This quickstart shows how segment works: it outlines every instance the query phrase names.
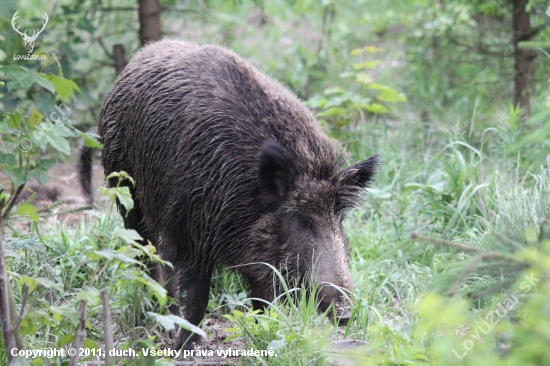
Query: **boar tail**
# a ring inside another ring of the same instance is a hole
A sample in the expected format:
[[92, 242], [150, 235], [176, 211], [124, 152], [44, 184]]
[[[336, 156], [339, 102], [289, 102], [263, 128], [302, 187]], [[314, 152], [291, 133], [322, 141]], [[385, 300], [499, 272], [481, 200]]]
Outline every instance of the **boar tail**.
[[92, 177], [93, 173], [92, 168], [92, 159], [93, 151], [91, 147], [83, 146], [79, 152], [79, 159], [78, 168], [79, 180], [82, 191], [86, 200], [89, 205], [93, 204], [92, 183]]

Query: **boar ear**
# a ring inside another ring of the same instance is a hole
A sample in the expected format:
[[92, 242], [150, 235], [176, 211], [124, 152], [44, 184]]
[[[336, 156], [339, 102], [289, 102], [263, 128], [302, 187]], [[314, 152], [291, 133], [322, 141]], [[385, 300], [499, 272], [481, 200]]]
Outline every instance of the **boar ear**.
[[336, 212], [356, 205], [363, 189], [367, 187], [376, 173], [377, 167], [380, 161], [380, 155], [376, 154], [366, 160], [354, 164], [343, 170], [339, 173], [335, 177], [338, 188], [335, 201], [335, 206]]
[[275, 209], [278, 205], [282, 203], [287, 194], [294, 179], [290, 155], [283, 149], [279, 143], [272, 139], [270, 139], [260, 147], [260, 156], [258, 170], [258, 179], [260, 187], [260, 198], [263, 204], [269, 210]]

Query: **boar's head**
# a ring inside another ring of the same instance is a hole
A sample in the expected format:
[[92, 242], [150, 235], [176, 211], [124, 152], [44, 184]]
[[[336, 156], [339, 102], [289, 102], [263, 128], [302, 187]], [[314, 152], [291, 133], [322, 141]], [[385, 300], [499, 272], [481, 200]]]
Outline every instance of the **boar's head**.
[[[287, 152], [281, 145], [273, 140], [269, 140], [261, 147], [258, 172], [260, 191], [260, 202], [264, 212], [253, 230], [255, 236], [261, 243], [264, 261], [279, 267], [287, 280], [294, 279], [305, 285], [317, 284], [320, 288], [318, 293], [319, 309], [324, 312], [333, 304], [341, 324], [349, 319], [349, 304], [342, 292], [349, 292], [354, 288], [348, 262], [348, 245], [342, 223], [346, 209], [355, 206], [363, 190], [369, 184], [375, 173], [379, 159], [377, 155], [339, 171], [337, 165], [326, 169], [325, 173], [316, 175], [307, 174], [307, 169], [300, 165], [304, 162]], [[267, 292], [272, 291], [263, 277], [264, 281], [251, 281], [252, 295], [267, 299], [273, 298]], [[323, 155], [314, 158], [323, 160]]]

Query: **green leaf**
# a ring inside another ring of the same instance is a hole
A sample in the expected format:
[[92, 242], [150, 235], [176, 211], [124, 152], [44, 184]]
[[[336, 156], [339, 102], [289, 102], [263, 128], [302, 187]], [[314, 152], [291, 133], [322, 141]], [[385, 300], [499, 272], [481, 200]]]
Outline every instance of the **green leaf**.
[[50, 289], [54, 289], [60, 292], [63, 292], [63, 290], [62, 286], [58, 283], [52, 281], [46, 278], [41, 277], [37, 277], [36, 279], [35, 277], [36, 282], [46, 288]]
[[120, 238], [121, 238], [128, 243], [132, 244], [143, 239], [135, 230], [131, 229], [125, 229], [118, 227], [113, 231], [114, 235], [119, 237]]
[[0, 165], [4, 164], [11, 165], [16, 165], [17, 163], [17, 161], [15, 155], [11, 154], [4, 154], [4, 153], [0, 151]]
[[[131, 245], [139, 250], [138, 252], [137, 250], [136, 256], [145, 254], [149, 257], [151, 261], [154, 261], [159, 263], [163, 265], [166, 265], [172, 268], [173, 268], [173, 264], [169, 262], [162, 259], [159, 255], [153, 253], [156, 253], [156, 247], [153, 246], [150, 241], [148, 241], [148, 245], [142, 245], [136, 242], [132, 242]], [[123, 247], [126, 248], [130, 248], [128, 247]], [[122, 250], [122, 248], [118, 250]]]
[[165, 306], [167, 299], [167, 292], [165, 288], [146, 274], [140, 271], [135, 271], [131, 272], [127, 271], [123, 272], [122, 276], [124, 279], [133, 280], [137, 281], [143, 284], [152, 291], [161, 306]]
[[141, 276], [137, 277], [137, 280], [145, 285], [152, 290], [154, 295], [157, 299], [160, 305], [161, 306], [165, 306], [167, 299], [167, 293], [166, 289], [155, 280], [150, 277], [144, 273], [142, 273]]
[[191, 331], [205, 338], [207, 338], [206, 334], [203, 330], [192, 324], [188, 321], [180, 317], [173, 315], [162, 315], [152, 312], [148, 312], [147, 314], [153, 317], [158, 323], [164, 327], [166, 331], [170, 331], [174, 329], [176, 324], [183, 328]]
[[52, 306], [48, 309], [53, 312], [53, 318], [56, 323], [64, 319], [69, 319], [73, 326], [77, 326], [79, 323], [79, 317], [80, 313], [78, 310], [68, 306]]
[[[294, 340], [294, 339], [298, 339], [300, 337], [296, 334], [291, 334], [289, 335], [284, 337], [284, 341], [285, 339], [286, 343], [288, 343]], [[269, 346], [268, 347], [269, 349]]]
[[3, 172], [8, 176], [15, 186], [19, 186], [25, 184], [27, 180], [26, 174], [26, 170], [24, 168], [20, 167], [7, 167], [3, 169]]
[[39, 322], [37, 318], [37, 314], [31, 310], [32, 311], [27, 311], [23, 317], [20, 324], [20, 329], [19, 329], [22, 335], [33, 334], [35, 334], [38, 328], [38, 326]]
[[367, 97], [365, 98], [361, 98], [361, 99], [357, 106], [359, 108], [365, 109], [372, 103], [372, 99]]
[[7, 123], [7, 126], [11, 128], [16, 129], [20, 128], [21, 124], [21, 116], [20, 114], [16, 112], [17, 113], [5, 113], [4, 115], [4, 119]]
[[68, 128], [59, 120], [54, 124], [49, 124], [44, 123], [43, 125], [48, 125], [49, 128], [43, 128], [38, 132], [43, 134], [43, 138], [54, 148], [59, 151], [67, 155], [70, 155], [70, 146], [68, 141], [66, 137], [74, 136], [74, 133]]
[[131, 244], [133, 245], [123, 246], [115, 251], [119, 253], [120, 253], [130, 258], [136, 258], [142, 255], [143, 253], [138, 248], [137, 250], [134, 246], [137, 244]]
[[[237, 338], [241, 336], [240, 334], [233, 334], [229, 336], [222, 342], [230, 342], [232, 340]], [[224, 328], [224, 331], [230, 332], [235, 331], [237, 332], [240, 331], [236, 328]]]
[[135, 183], [134, 179], [126, 172], [124, 171], [120, 171], [118, 172], [113, 172], [109, 174], [106, 178], [108, 180], [115, 177], [118, 177], [119, 183], [125, 180], [129, 180], [135, 187]]
[[100, 256], [105, 258], [111, 260], [115, 259], [123, 263], [132, 263], [144, 266], [140, 261], [136, 260], [116, 251], [112, 249], [103, 249], [105, 250], [94, 251], [93, 253]]
[[98, 140], [99, 136], [94, 134], [88, 133], [81, 133], [81, 137], [85, 138], [84, 139], [84, 143], [86, 147], [101, 149], [103, 148], [103, 144], [101, 144]]
[[128, 186], [124, 186], [122, 187], [118, 187], [108, 188], [100, 187], [100, 193], [109, 197], [114, 200], [114, 199], [118, 199], [120, 203], [124, 206], [127, 211], [129, 211], [134, 208], [134, 203]]
[[327, 100], [320, 95], [315, 95], [315, 96], [309, 99], [306, 103], [307, 106], [313, 108], [321, 108], [326, 104]]
[[39, 220], [39, 217], [37, 212], [37, 208], [33, 205], [29, 203], [25, 204], [23, 204], [18, 206], [16, 211], [19, 216], [23, 216], [28, 215], [31, 220], [35, 222]]
[[101, 302], [99, 293], [96, 289], [92, 288], [88, 288], [82, 290], [78, 292], [76, 296], [76, 300], [81, 301], [86, 301], [88, 305], [89, 304], [93, 306], [97, 305]]
[[379, 64], [382, 62], [379, 60], [374, 60], [372, 61], [357, 63], [353, 64], [354, 69], [359, 70], [359, 69], [370, 68], [374, 68]]
[[11, 91], [21, 89], [27, 89], [31, 87], [33, 83], [35, 83], [49, 91], [53, 94], [55, 94], [55, 88], [51, 82], [41, 77], [39, 73], [34, 70], [30, 69], [20, 66], [5, 66], [0, 68], [0, 72], [8, 79], [13, 79], [7, 83], [7, 87], [8, 91]]
[[331, 87], [333, 88], [328, 88], [324, 90], [324, 95], [341, 94], [345, 92], [345, 91], [343, 88], [339, 87]]
[[391, 103], [404, 102], [407, 100], [405, 96], [398, 92], [394, 90], [383, 90], [377, 97], [377, 99]]
[[43, 78], [51, 82], [55, 89], [60, 100], [67, 102], [73, 96], [75, 91], [80, 91], [80, 90], [76, 83], [71, 80], [67, 79], [63, 77], [51, 74], [38, 74]]
[[388, 108], [383, 105], [377, 103], [373, 103], [369, 105], [364, 107], [364, 109], [372, 113], [379, 114], [387, 113], [389, 112]]
[[47, 184], [46, 183], [48, 179], [47, 171], [38, 167], [36, 167], [32, 170], [27, 172], [27, 179], [32, 179], [32, 178], [36, 179], [41, 185]]
[[46, 159], [38, 161], [36, 166], [46, 171], [50, 169], [57, 161], [57, 159], [55, 158], [48, 158], [50, 159]]
[[42, 121], [44, 117], [44, 115], [39, 112], [36, 107], [34, 107], [31, 112], [27, 119], [30, 125], [30, 126], [34, 127], [40, 124]]
[[340, 75], [340, 77], [344, 79], [351, 78], [355, 76], [355, 72], [345, 71], [347, 72], [342, 72]]
[[356, 77], [356, 81], [363, 84], [371, 84], [373, 81], [370, 75], [366, 73], [358, 73]]
[[370, 83], [367, 87], [368, 89], [377, 90], [381, 91], [377, 98], [382, 101], [386, 101], [391, 103], [402, 102], [406, 101], [406, 97], [394, 89], [390, 87], [376, 83]]
[[10, 245], [11, 245], [13, 249], [19, 250], [24, 249], [28, 250], [32, 252], [44, 253], [45, 251], [45, 247], [40, 241], [33, 239], [19, 239], [21, 240], [16, 240], [10, 241]]
[[359, 98], [358, 96], [348, 92], [347, 92], [340, 95], [331, 97], [327, 102], [324, 107], [328, 109], [332, 107], [344, 107], [349, 103]]
[[347, 110], [345, 108], [337, 107], [332, 107], [324, 111], [317, 114], [318, 117], [337, 116], [341, 116], [346, 114]]
[[393, 89], [387, 86], [377, 83], [371, 82], [373, 83], [369, 83], [368, 88], [374, 90], [393, 90]]
[[285, 341], [281, 340], [272, 340], [267, 346], [267, 350], [272, 350], [277, 351], [281, 350], [285, 347], [287, 343]]
[[116, 196], [121, 204], [124, 206], [127, 211], [129, 211], [134, 208], [134, 203], [130, 192], [129, 187], [119, 187], [115, 188], [111, 188], [115, 191]]
[[29, 293], [31, 293], [36, 288], [37, 284], [37, 282], [35, 278], [30, 277], [26, 276], [22, 276], [22, 277], [17, 280], [17, 281], [20, 285], [21, 286], [27, 285], [29, 289]]
[[89, 349], [97, 349], [102, 347], [99, 343], [95, 341], [88, 338], [85, 338], [83, 342], [83, 346]]
[[74, 337], [74, 334], [69, 333], [58, 338], [57, 347], [62, 347], [69, 343], [73, 341]]
[[379, 48], [378, 48], [374, 46], [364, 46], [362, 50], [367, 53], [377, 53], [383, 49]]

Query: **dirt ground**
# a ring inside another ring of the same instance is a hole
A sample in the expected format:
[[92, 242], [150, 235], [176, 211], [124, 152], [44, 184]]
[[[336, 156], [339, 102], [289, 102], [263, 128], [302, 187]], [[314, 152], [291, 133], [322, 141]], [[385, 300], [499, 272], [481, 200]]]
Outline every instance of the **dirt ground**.
[[[69, 209], [86, 206], [88, 205], [80, 187], [76, 162], [58, 162], [52, 167], [48, 173], [49, 177], [47, 183], [41, 187], [35, 179], [28, 181], [20, 197], [19, 202], [25, 201], [28, 198], [35, 192], [37, 193], [36, 197], [32, 203], [40, 209], [61, 200], [65, 202], [59, 209]], [[104, 184], [104, 176], [102, 166], [97, 162], [93, 167], [93, 191]], [[58, 216], [57, 219], [65, 224], [72, 224], [76, 223], [83, 218], [84, 213], [77, 213]], [[10, 188], [10, 182], [4, 172], [0, 170], [0, 186], [8, 192]], [[104, 205], [100, 199], [94, 204], [97, 209], [104, 209]]]
[[[39, 184], [34, 179], [28, 182], [26, 186], [26, 198], [30, 195], [30, 190], [38, 192], [37, 196], [35, 200], [36, 204], [49, 201], [53, 198], [58, 200], [64, 198], [67, 204], [86, 204], [78, 179], [77, 162], [58, 162], [52, 167], [48, 173], [49, 179], [45, 186], [46, 190], [38, 188]], [[93, 183], [94, 191], [100, 186], [104, 184], [104, 179], [103, 170], [99, 163], [93, 166]], [[8, 179], [3, 172], [0, 171], [0, 184], [8, 183]], [[57, 191], [57, 197], [52, 195], [52, 191]]]

